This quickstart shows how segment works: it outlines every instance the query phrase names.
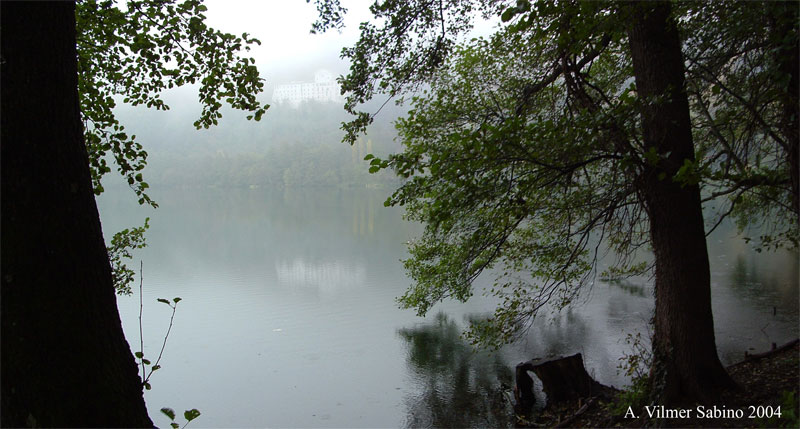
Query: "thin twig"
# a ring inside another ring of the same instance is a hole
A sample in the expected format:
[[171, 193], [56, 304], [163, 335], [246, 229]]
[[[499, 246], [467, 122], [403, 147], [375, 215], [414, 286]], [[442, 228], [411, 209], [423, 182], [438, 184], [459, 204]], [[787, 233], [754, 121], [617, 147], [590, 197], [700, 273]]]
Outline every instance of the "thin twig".
[[145, 380], [146, 383], [154, 371], [153, 367], [154, 368], [158, 368], [159, 363], [162, 357], [171, 329], [173, 325], [174, 316], [176, 311], [177, 306], [177, 302], [170, 305], [173, 310], [167, 332], [166, 332], [162, 346], [157, 359], [150, 372]]
[[140, 283], [139, 287], [140, 297], [139, 322], [140, 346], [140, 354], [142, 357], [140, 358], [142, 367], [141, 379], [143, 384], [146, 382], [145, 375], [146, 370], [144, 361], [143, 356], [143, 330], [142, 325], [143, 303], [143, 294], [142, 290], [143, 278], [143, 261], [140, 260]]

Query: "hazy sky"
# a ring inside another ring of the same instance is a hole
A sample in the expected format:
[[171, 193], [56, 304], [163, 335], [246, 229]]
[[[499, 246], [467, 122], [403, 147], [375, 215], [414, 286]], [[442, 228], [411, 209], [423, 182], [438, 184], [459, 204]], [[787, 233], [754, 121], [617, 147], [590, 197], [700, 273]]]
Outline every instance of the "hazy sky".
[[[347, 62], [338, 60], [342, 47], [354, 45], [358, 38], [358, 27], [361, 22], [370, 20], [369, 7], [375, 0], [341, 0], [341, 4], [348, 9], [345, 19], [345, 28], [340, 32], [333, 30], [323, 34], [310, 34], [311, 25], [318, 17], [315, 5], [304, 0], [206, 0], [207, 12], [207, 22], [212, 28], [239, 35], [245, 32], [258, 38], [263, 43], [249, 52], [268, 84], [282, 84], [287, 80], [310, 81], [315, 70], [320, 67], [335, 68], [334, 73], [346, 73]], [[496, 22], [482, 22], [478, 19], [472, 35], [489, 33]]]
[[[314, 35], [309, 32], [312, 24], [317, 18], [316, 6], [303, 0], [206, 0], [208, 26], [227, 32], [239, 35], [246, 32], [260, 40], [263, 44], [250, 51], [249, 55], [256, 59], [256, 64], [268, 83], [282, 83], [271, 79], [286, 79], [279, 76], [287, 72], [300, 72], [293, 80], [311, 80], [317, 67], [339, 62], [342, 68], [346, 67], [345, 61], [336, 61], [342, 48], [354, 44], [358, 37], [358, 24], [369, 19], [370, 15], [368, 9], [373, 0], [342, 0], [341, 2], [348, 10], [345, 20], [346, 26], [341, 33], [333, 30], [323, 34]], [[345, 70], [331, 70], [335, 72], [342, 72]]]
[[[245, 32], [261, 41], [261, 46], [253, 45], [251, 51], [241, 54], [255, 58], [261, 77], [265, 79], [266, 89], [258, 97], [262, 102], [271, 103], [273, 86], [296, 81], [313, 82], [314, 74], [319, 68], [325, 68], [336, 75], [347, 74], [349, 63], [339, 58], [342, 48], [355, 45], [359, 35], [359, 24], [372, 18], [369, 7], [375, 0], [339, 0], [348, 11], [345, 17], [345, 26], [341, 31], [331, 30], [323, 34], [310, 34], [311, 25], [319, 17], [315, 4], [300, 0], [205, 0], [207, 23], [210, 27], [233, 34], [240, 35]], [[200, 108], [196, 101], [196, 84], [164, 92], [164, 99], [173, 109], [173, 116], [177, 116], [178, 111], [192, 111], [188, 115], [193, 117], [199, 114]], [[472, 34], [489, 34], [494, 23], [490, 22], [476, 22], [476, 29]], [[121, 105], [117, 108], [120, 114], [130, 106]]]

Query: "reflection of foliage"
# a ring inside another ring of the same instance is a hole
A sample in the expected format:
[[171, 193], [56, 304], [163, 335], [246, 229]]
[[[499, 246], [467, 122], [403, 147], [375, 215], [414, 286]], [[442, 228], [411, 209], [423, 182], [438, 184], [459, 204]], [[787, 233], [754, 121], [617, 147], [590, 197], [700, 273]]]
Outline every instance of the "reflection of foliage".
[[[759, 269], [757, 260], [747, 260], [744, 255], [738, 254], [730, 270], [730, 287], [741, 297], [751, 300], [751, 302], [760, 303], [767, 308], [771, 305], [779, 304], [781, 299], [773, 294], [780, 291], [780, 286], [774, 272], [767, 270]], [[791, 300], [791, 302], [796, 302], [796, 300]]]
[[754, 277], [755, 277], [754, 272], [748, 272], [747, 264], [743, 256], [741, 254], [737, 256], [731, 271], [731, 284], [738, 292], [746, 291], [756, 285]]
[[462, 338], [460, 326], [441, 312], [432, 323], [412, 328], [399, 329], [399, 335], [409, 343], [408, 363], [419, 382], [421, 392], [408, 401], [409, 413], [407, 425], [413, 427], [501, 427], [510, 425], [512, 413], [503, 395], [501, 383], [511, 385], [513, 375], [511, 369], [505, 365], [497, 354], [476, 353]]
[[645, 287], [642, 285], [633, 283], [629, 281], [615, 279], [613, 280], [606, 281], [610, 286], [615, 287], [633, 296], [641, 297], [645, 297]]

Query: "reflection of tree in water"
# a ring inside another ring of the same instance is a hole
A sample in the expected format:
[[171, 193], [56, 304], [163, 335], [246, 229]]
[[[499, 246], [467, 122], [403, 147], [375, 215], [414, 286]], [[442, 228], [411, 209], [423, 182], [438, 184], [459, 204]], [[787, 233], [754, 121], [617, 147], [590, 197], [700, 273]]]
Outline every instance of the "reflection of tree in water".
[[608, 284], [613, 287], [615, 287], [633, 296], [640, 297], [646, 297], [646, 291], [645, 286], [640, 284], [636, 284], [628, 280], [613, 279], [606, 282]]
[[[730, 287], [739, 297], [743, 298], [760, 310], [769, 312], [773, 306], [778, 308], [781, 314], [796, 314], [798, 310], [797, 303], [797, 287], [792, 287], [788, 282], [782, 285], [778, 275], [771, 271], [760, 269], [757, 259], [753, 258], [748, 260], [744, 255], [738, 254], [730, 270]], [[792, 267], [785, 267], [787, 273]]]
[[747, 297], [751, 297], [759, 294], [762, 285], [755, 266], [750, 266], [743, 255], [739, 253], [730, 271], [731, 285], [739, 294]]
[[499, 355], [476, 352], [460, 336], [461, 328], [445, 314], [439, 313], [432, 323], [398, 330], [399, 335], [408, 342], [408, 365], [416, 380], [418, 390], [406, 400], [408, 411], [407, 427], [509, 427], [512, 423], [513, 411], [502, 391], [501, 384], [512, 385], [513, 371], [503, 363]]

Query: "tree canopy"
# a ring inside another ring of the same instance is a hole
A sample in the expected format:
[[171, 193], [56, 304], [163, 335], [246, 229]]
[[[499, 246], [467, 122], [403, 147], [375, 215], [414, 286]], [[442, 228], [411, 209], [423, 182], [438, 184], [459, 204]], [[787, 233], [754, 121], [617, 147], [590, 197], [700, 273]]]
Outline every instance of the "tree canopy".
[[[240, 37], [213, 29], [204, 24], [207, 7], [200, 0], [173, 0], [161, 1], [135, 0], [119, 5], [113, 0], [83, 0], [76, 3], [76, 38], [78, 57], [78, 86], [81, 116], [95, 195], [103, 193], [102, 179], [111, 169], [109, 158], [137, 196], [139, 204], [158, 205], [147, 193], [149, 186], [143, 175], [148, 153], [135, 135], [127, 133], [125, 126], [117, 119], [114, 109], [119, 102], [161, 110], [170, 109], [161, 96], [165, 90], [191, 84], [198, 84], [198, 99], [202, 107], [200, 117], [193, 123], [197, 129], [219, 124], [223, 102], [235, 109], [249, 112], [248, 119], [260, 120], [268, 107], [256, 99], [265, 86], [253, 59], [242, 55], [261, 42], [244, 32]], [[119, 293], [129, 294], [134, 272], [124, 264], [132, 249], [145, 247], [144, 232], [147, 228], [147, 221], [143, 226], [126, 229], [113, 235], [108, 250], [113, 267], [114, 283]]]
[[704, 187], [705, 200], [715, 206], [719, 220], [730, 214], [736, 218], [741, 230], [750, 224], [763, 224], [763, 235], [756, 240], [759, 248], [797, 247], [800, 188], [798, 184], [798, 107], [798, 80], [800, 64], [798, 57], [798, 4], [789, 2], [737, 2], [729, 4], [683, 5], [679, 12], [687, 18], [682, 29], [685, 35], [684, 55], [687, 62], [687, 91], [690, 97], [698, 162], [691, 170]]
[[[480, 341], [510, 340], [548, 299], [561, 306], [569, 302], [596, 267], [598, 253], [611, 249], [620, 259], [605, 271], [608, 276], [639, 273], [646, 268], [631, 255], [649, 242], [642, 202], [634, 181], [644, 166], [657, 164], [663, 156], [643, 144], [638, 113], [643, 101], [637, 96], [627, 38], [627, 16], [614, 4], [598, 2], [486, 2], [451, 0], [432, 5], [424, 1], [384, 2], [371, 8], [379, 23], [362, 23], [362, 38], [342, 54], [354, 61], [343, 87], [350, 91], [346, 108], [358, 116], [344, 126], [349, 141], [373, 118], [370, 113], [356, 111], [359, 104], [379, 94], [398, 96], [410, 93], [411, 113], [397, 124], [405, 151], [385, 159], [372, 158], [373, 171], [390, 167], [407, 180], [386, 203], [405, 206], [410, 218], [426, 223], [425, 235], [413, 243], [406, 265], [415, 283], [400, 300], [423, 314], [437, 301], [449, 297], [466, 300], [472, 293], [471, 282], [486, 269], [499, 267], [502, 274], [494, 290], [507, 301], [498, 310], [490, 331], [474, 331]], [[763, 222], [767, 227], [760, 244], [797, 246], [797, 189], [791, 176], [796, 168], [797, 140], [792, 121], [796, 121], [796, 72], [791, 69], [797, 45], [796, 4], [738, 2], [724, 5], [681, 4], [672, 14], [686, 40], [683, 45], [697, 162], [686, 162], [669, 181], [701, 184], [706, 202], [713, 202], [717, 211], [711, 227], [730, 214], [737, 215], [742, 226]], [[491, 36], [458, 43], [477, 13], [500, 15], [504, 24]], [[544, 283], [533, 282], [519, 272], [526, 272]]]
[[269, 106], [263, 105], [256, 99], [264, 85], [252, 58], [239, 56], [261, 42], [245, 33], [240, 36], [224, 33], [209, 27], [204, 23], [206, 7], [201, 0], [127, 1], [123, 7], [112, 0], [84, 0], [78, 2], [76, 7], [80, 105], [95, 192], [99, 195], [103, 190], [101, 178], [111, 170], [105, 155], [111, 155], [118, 170], [138, 196], [140, 204], [156, 205], [146, 192], [148, 185], [142, 174], [148, 154], [135, 135], [128, 135], [112, 111], [119, 101], [164, 110], [169, 109], [160, 96], [164, 90], [188, 84], [199, 84], [198, 99], [202, 106], [200, 118], [193, 124], [198, 128], [216, 125], [221, 115], [220, 109], [224, 102], [237, 109], [249, 112], [248, 119], [259, 120]]
[[[544, 306], [565, 307], [601, 270], [609, 278], [656, 270], [656, 358], [678, 377], [660, 387], [700, 399], [703, 389], [730, 385], [716, 356], [700, 195], [713, 208], [709, 231], [730, 214], [738, 217], [741, 226], [764, 224], [758, 246], [797, 246], [798, 228], [797, 96], [798, 4], [730, 2], [723, 5], [699, 3], [624, 5], [607, 2], [452, 1], [384, 1], [371, 7], [375, 21], [361, 24], [361, 40], [341, 53], [352, 61], [350, 73], [343, 78], [343, 89], [350, 91], [344, 108], [357, 116], [343, 127], [346, 141], [352, 141], [374, 117], [357, 106], [375, 96], [410, 98], [411, 110], [398, 124], [404, 152], [382, 159], [371, 157], [372, 172], [389, 167], [406, 180], [386, 204], [405, 206], [409, 217], [426, 225], [423, 236], [410, 244], [410, 256], [404, 263], [414, 282], [399, 302], [424, 314], [436, 303], [447, 298], [466, 300], [474, 293], [473, 280], [490, 269], [498, 278], [489, 292], [502, 299], [493, 316], [472, 326], [469, 334], [476, 343], [498, 347], [526, 329]], [[463, 40], [477, 14], [500, 16], [502, 23], [490, 37]], [[637, 261], [637, 249], [655, 250], [652, 267]], [[598, 260], [607, 252], [617, 257], [609, 267], [598, 267]], [[702, 373], [709, 383], [703, 386], [690, 382]], [[695, 332], [680, 321], [691, 318], [697, 323]], [[652, 56], [652, 48], [665, 55]]]

